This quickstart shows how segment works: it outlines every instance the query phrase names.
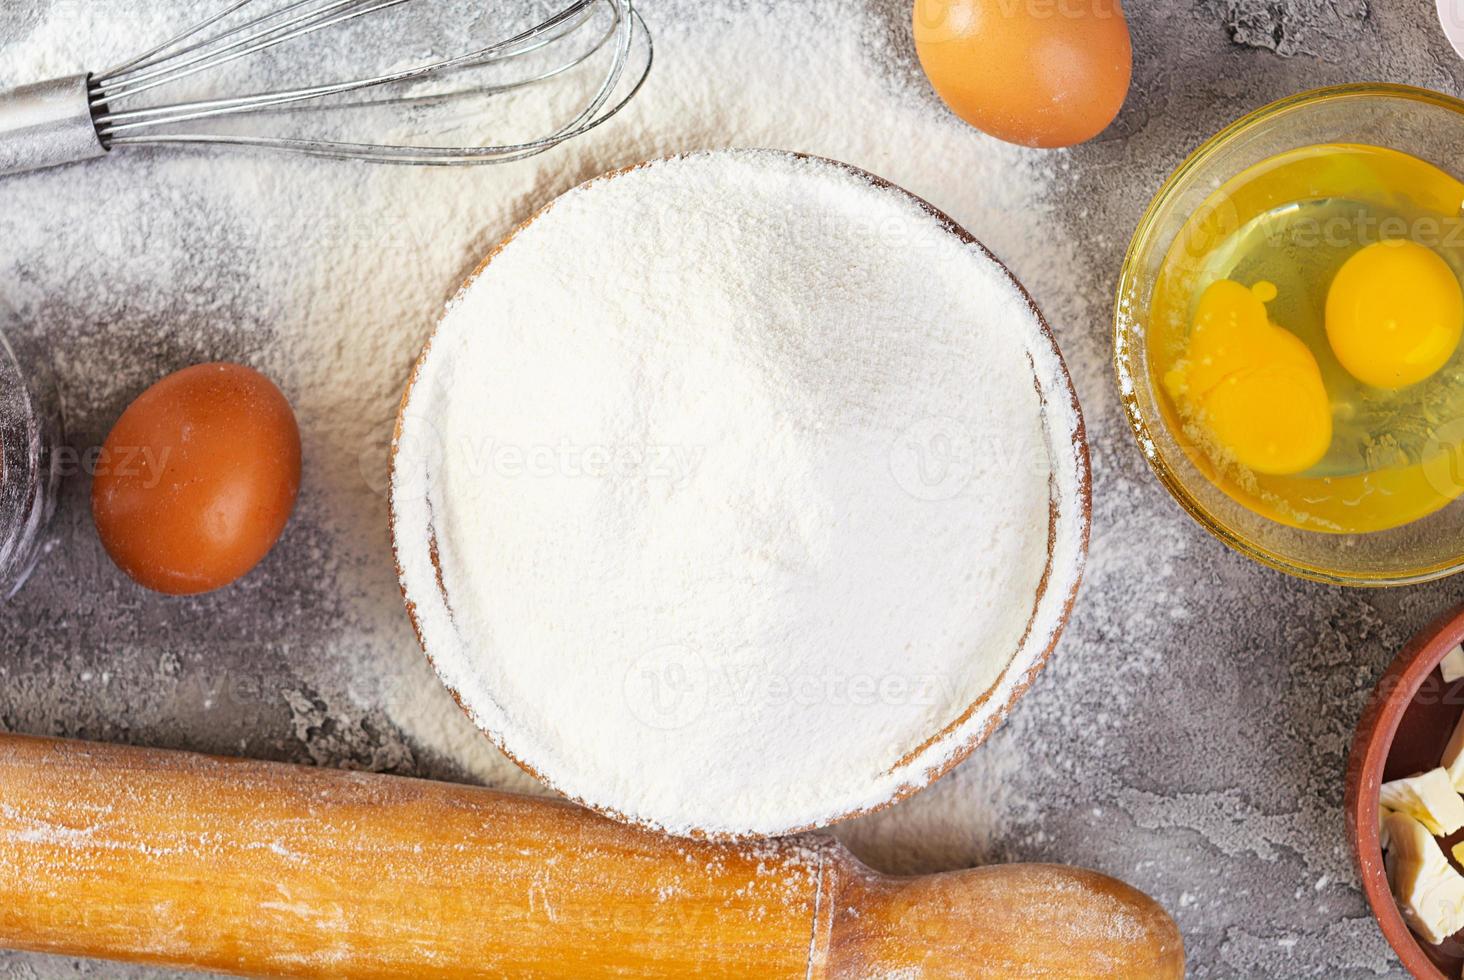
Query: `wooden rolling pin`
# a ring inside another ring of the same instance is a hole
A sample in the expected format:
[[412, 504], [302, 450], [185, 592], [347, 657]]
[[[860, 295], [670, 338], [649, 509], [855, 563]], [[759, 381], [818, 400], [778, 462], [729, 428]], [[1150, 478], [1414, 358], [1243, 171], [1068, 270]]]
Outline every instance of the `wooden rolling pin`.
[[1183, 943], [1173, 922], [1154, 901], [1124, 884], [1092, 872], [1042, 865], [1014, 865], [911, 878], [875, 875], [830, 838], [810, 837], [737, 845], [685, 841], [625, 827], [565, 803], [434, 782], [132, 748], [0, 735], [0, 946], [250, 975], [301, 977], [941, 977], [1183, 977]]

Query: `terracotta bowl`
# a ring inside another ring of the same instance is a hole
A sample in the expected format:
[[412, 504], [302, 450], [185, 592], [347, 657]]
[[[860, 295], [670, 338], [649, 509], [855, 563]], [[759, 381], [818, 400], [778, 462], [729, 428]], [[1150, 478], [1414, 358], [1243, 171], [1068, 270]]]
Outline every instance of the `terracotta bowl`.
[[[1048, 565], [1037, 588], [1028, 630], [1041, 614], [1055, 614], [1056, 627], [1044, 645], [1029, 644], [1015, 654], [991, 689], [959, 713], [955, 721], [931, 737], [898, 765], [909, 780], [880, 804], [854, 811], [831, 811], [816, 823], [765, 830], [694, 829], [686, 836], [720, 840], [754, 839], [800, 832], [883, 809], [927, 787], [964, 759], [995, 730], [1046, 663], [1068, 619], [1083, 574], [1091, 523], [1091, 480], [1086, 433], [1077, 396], [1049, 326], [1035, 302], [1007, 268], [972, 235], [927, 202], [877, 176], [839, 162], [802, 154], [787, 155], [823, 162], [908, 197], [955, 238], [978, 249], [1022, 293], [1041, 331], [1037, 342], [1050, 348], [1054, 369], [1044, 374], [1033, 364], [1033, 382], [1045, 406], [1061, 404], [1072, 421], [1071, 428], [1056, 424], [1057, 412], [1044, 409], [1054, 467], [1067, 468], [1077, 489], [1070, 500], [1062, 500], [1055, 490], [1049, 503]], [[558, 784], [516, 754], [514, 732], [500, 730], [477, 710], [469, 693], [458, 689], [445, 674], [432, 645], [424, 640], [420, 619], [403, 580], [408, 613], [429, 661], [466, 715], [515, 763], [551, 789], [610, 818], [654, 830], [670, 829], [651, 820], [622, 812], [611, 801], [587, 799]], [[407, 382], [392, 448], [393, 481], [402, 462], [397, 451], [414, 389], [433, 342], [430, 337]], [[554, 206], [552, 202], [528, 218], [493, 249], [462, 288], [466, 289], [516, 235]], [[1055, 557], [1060, 527], [1081, 540], [1072, 561], [1060, 564]], [[400, 577], [401, 536], [405, 530], [393, 497], [391, 504], [391, 524]], [[436, 527], [426, 534], [443, 600], [441, 568], [436, 563]], [[649, 162], [609, 172], [587, 183], [614, 179]], [[927, 754], [943, 759], [937, 766], [921, 765]], [[717, 153], [765, 153], [771, 151], [725, 150]]]
[[[1385, 872], [1378, 823], [1380, 783], [1437, 767], [1447, 742], [1464, 709], [1464, 679], [1446, 685], [1437, 666], [1446, 654], [1464, 639], [1464, 606], [1440, 617], [1417, 634], [1395, 659], [1377, 685], [1359, 723], [1350, 754], [1347, 772], [1345, 810], [1347, 831], [1366, 896], [1383, 934], [1411, 974], [1421, 980], [1443, 980], [1459, 976], [1464, 962], [1464, 932], [1436, 947], [1414, 934], [1406, 925], [1391, 893]], [[1455, 842], [1464, 839], [1464, 830], [1441, 841], [1447, 856]]]

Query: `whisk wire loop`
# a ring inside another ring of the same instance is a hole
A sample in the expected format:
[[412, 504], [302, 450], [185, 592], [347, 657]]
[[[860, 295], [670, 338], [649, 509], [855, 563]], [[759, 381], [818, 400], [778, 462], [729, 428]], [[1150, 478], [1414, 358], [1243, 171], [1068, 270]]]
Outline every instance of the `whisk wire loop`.
[[[344, 158], [435, 165], [509, 162], [539, 153], [591, 130], [613, 117], [638, 93], [650, 71], [654, 53], [650, 33], [633, 0], [572, 0], [543, 20], [504, 39], [465, 53], [367, 77], [232, 96], [128, 107], [117, 104], [281, 45], [415, 0], [291, 0], [228, 25], [229, 19], [262, 0], [235, 0], [225, 9], [137, 56], [89, 78], [89, 97], [98, 138], [104, 147], [144, 144], [230, 144]], [[607, 64], [599, 83], [570, 120], [542, 137], [497, 145], [441, 147], [350, 142], [232, 133], [174, 131], [170, 127], [195, 121], [296, 108], [326, 109], [432, 101], [464, 95], [489, 96], [532, 86], [560, 76], [607, 52]], [[502, 66], [563, 47], [568, 52], [526, 75], [445, 93], [393, 95], [352, 104], [329, 100], [349, 93], [409, 83], [465, 69]], [[609, 21], [603, 32], [581, 41], [587, 26], [603, 19]], [[638, 45], [644, 48], [644, 61], [631, 68]]]
[[[521, 57], [561, 40], [563, 35], [539, 36], [548, 28], [546, 23], [516, 37], [459, 57], [365, 79], [230, 98], [198, 101], [118, 112], [100, 112], [95, 119], [104, 137], [139, 124], [118, 125], [132, 120], [151, 119], [150, 126], [222, 115], [227, 111], [253, 111], [426, 76], [443, 70]], [[619, 26], [620, 12], [615, 10], [613, 26], [590, 51], [574, 60], [528, 80], [496, 88], [502, 90], [546, 79], [580, 63], [601, 48]], [[183, 77], [179, 75], [160, 80], [138, 89], [120, 91], [104, 83], [99, 89], [103, 94], [93, 99], [93, 106], [99, 109], [113, 101]], [[380, 0], [378, 4], [351, 16], [374, 12], [411, 0]], [[209, 69], [259, 49], [251, 49], [222, 60], [199, 66], [186, 74]], [[582, 25], [574, 22], [565, 32], [576, 30]], [[588, 0], [579, 6], [587, 7], [596, 0]], [[273, 43], [290, 39], [284, 36]]]
[[[103, 81], [111, 98], [115, 99], [138, 94], [221, 66], [326, 28], [406, 3], [412, 0], [377, 0], [369, 6], [361, 6], [362, 0], [336, 0], [323, 8], [312, 10], [284, 22], [239, 38], [233, 42], [210, 52], [207, 48], [232, 36], [235, 32], [197, 43], [167, 56], [171, 61], [145, 66], [153, 70], [128, 75], [117, 81]], [[311, 0], [298, 0], [285, 10], [292, 9]], [[357, 7], [332, 17], [334, 10]], [[191, 52], [198, 52], [190, 57], [181, 56]], [[255, 22], [268, 19], [269, 14]]]

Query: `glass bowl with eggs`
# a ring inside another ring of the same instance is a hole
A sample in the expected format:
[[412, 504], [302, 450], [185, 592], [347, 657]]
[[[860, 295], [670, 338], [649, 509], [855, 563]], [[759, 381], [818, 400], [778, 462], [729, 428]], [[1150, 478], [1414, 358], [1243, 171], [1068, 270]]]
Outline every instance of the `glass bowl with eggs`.
[[1230, 547], [1287, 573], [1340, 585], [1385, 586], [1432, 580], [1464, 569], [1464, 353], [1459, 342], [1464, 331], [1464, 188], [1456, 150], [1464, 135], [1464, 102], [1428, 90], [1364, 83], [1306, 92], [1262, 108], [1231, 125], [1195, 151], [1163, 185], [1135, 231], [1121, 274], [1115, 313], [1115, 360], [1122, 404], [1151, 468], [1187, 512]]

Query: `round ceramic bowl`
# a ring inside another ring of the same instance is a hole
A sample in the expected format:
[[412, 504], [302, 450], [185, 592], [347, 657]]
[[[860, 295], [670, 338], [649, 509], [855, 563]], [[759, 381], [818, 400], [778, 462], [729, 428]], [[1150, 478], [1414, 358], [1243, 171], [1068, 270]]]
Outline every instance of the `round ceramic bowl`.
[[[1421, 980], [1440, 980], [1458, 976], [1464, 961], [1464, 946], [1454, 938], [1439, 946], [1427, 942], [1409, 930], [1389, 889], [1379, 831], [1380, 786], [1383, 782], [1436, 768], [1446, 745], [1464, 710], [1464, 680], [1446, 683], [1438, 666], [1447, 653], [1464, 640], [1464, 607], [1450, 612], [1424, 628], [1397, 656], [1376, 687], [1358, 725], [1349, 758], [1346, 780], [1345, 812], [1347, 833], [1366, 897], [1384, 935], [1410, 973]], [[1445, 855], [1464, 835], [1462, 831], [1442, 841]]]
[[[1091, 489], [1086, 437], [1076, 395], [1049, 327], [1028, 294], [1008, 271], [965, 230], [926, 202], [874, 176], [844, 164], [798, 154], [785, 155], [831, 167], [905, 197], [961, 243], [974, 249], [1016, 288], [1038, 327], [1026, 353], [1042, 408], [1045, 450], [1051, 462], [1048, 501], [1047, 565], [1032, 596], [1026, 636], [1010, 656], [995, 683], [971, 704], [950, 706], [955, 720], [927, 737], [878, 784], [890, 788], [877, 803], [855, 807], [832, 804], [817, 817], [775, 826], [726, 825], [682, 827], [620, 801], [579, 791], [572, 778], [556, 777], [537, 762], [533, 738], [515, 722], [514, 706], [499, 704], [496, 691], [461, 680], [469, 675], [462, 651], [471, 646], [457, 633], [436, 644], [423, 611], [452, 608], [439, 559], [438, 527], [430, 520], [423, 526], [400, 496], [400, 488], [428, 485], [427, 458], [405, 447], [412, 441], [412, 426], [432, 428], [432, 420], [423, 418], [413, 394], [430, 387], [422, 378], [434, 342], [430, 339], [409, 380], [393, 441], [391, 515], [395, 551], [410, 616], [422, 647], [442, 681], [473, 722], [508, 756], [551, 789], [606, 816], [642, 827], [693, 837], [723, 840], [774, 837], [822, 826], [885, 807], [928, 786], [962, 760], [994, 730], [1045, 664], [1071, 611], [1085, 562], [1091, 515]], [[463, 286], [466, 290], [516, 237], [555, 206], [552, 201], [501, 242]], [[612, 181], [639, 168], [631, 166], [588, 182]], [[769, 154], [774, 151], [734, 150], [727, 154]], [[706, 758], [705, 765], [716, 766], [717, 758]]]
[[[1387, 586], [1422, 582], [1453, 574], [1464, 566], [1464, 503], [1459, 499], [1427, 517], [1394, 529], [1363, 534], [1336, 534], [1299, 530], [1262, 517], [1221, 491], [1202, 471], [1204, 451], [1169, 424], [1150, 362], [1148, 313], [1165, 259], [1187, 221], [1198, 211], [1235, 206], [1214, 193], [1221, 185], [1252, 166], [1284, 151], [1320, 143], [1354, 143], [1381, 146], [1414, 155], [1448, 172], [1457, 172], [1458, 146], [1464, 139], [1464, 102], [1434, 92], [1396, 85], [1360, 84], [1311, 91], [1271, 104], [1233, 123], [1195, 151], [1163, 185], [1139, 223], [1123, 265], [1115, 310], [1115, 363], [1123, 407], [1150, 467], [1183, 508], [1213, 535], [1245, 555], [1293, 575], [1329, 583], [1360, 586]], [[1464, 459], [1454, 458], [1451, 471], [1441, 474], [1454, 493], [1464, 488]], [[1237, 212], [1236, 223], [1251, 217]]]

